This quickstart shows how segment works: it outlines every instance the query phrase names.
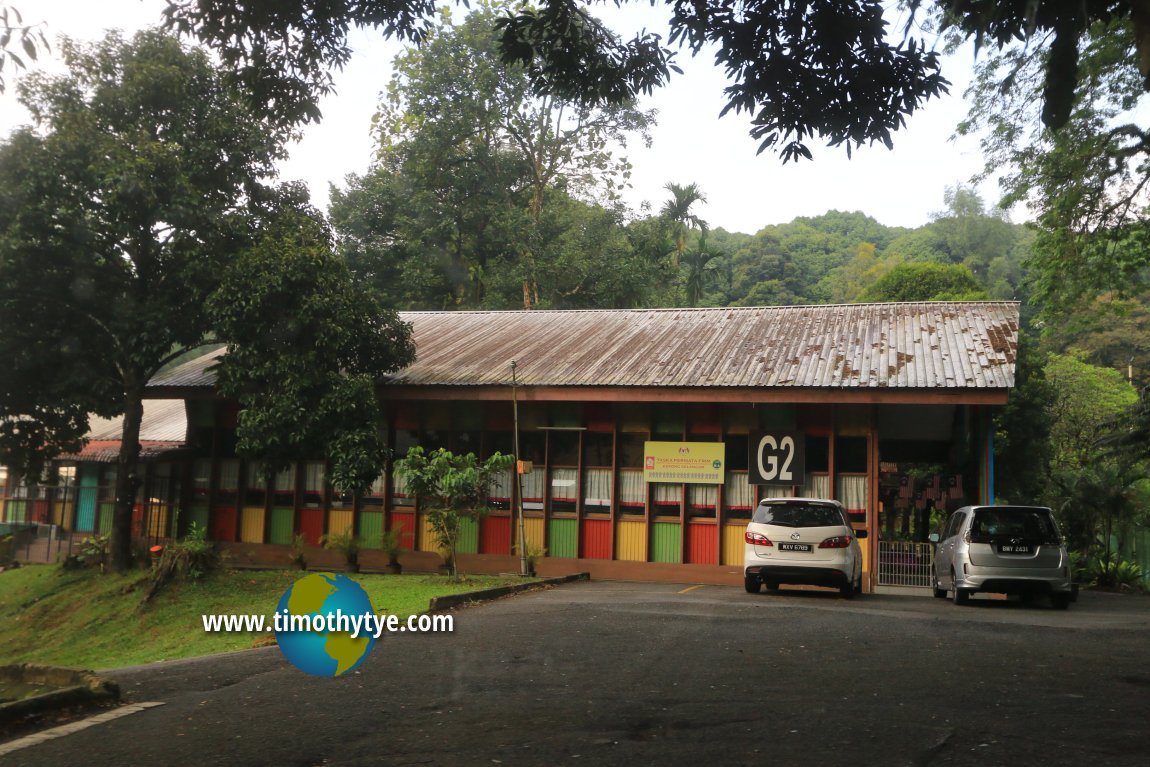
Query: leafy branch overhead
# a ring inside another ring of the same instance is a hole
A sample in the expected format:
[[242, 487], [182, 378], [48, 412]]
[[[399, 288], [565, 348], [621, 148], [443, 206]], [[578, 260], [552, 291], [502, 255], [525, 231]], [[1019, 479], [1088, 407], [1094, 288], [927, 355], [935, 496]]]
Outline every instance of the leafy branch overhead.
[[[26, 23], [18, 8], [7, 6], [0, 6], [0, 93], [5, 92], [6, 84], [4, 74], [6, 65], [10, 62], [13, 69], [22, 70], [27, 68], [28, 62], [37, 60], [41, 52], [48, 52], [50, 48], [44, 32], [44, 22]], [[12, 49], [19, 45], [19, 52]]]

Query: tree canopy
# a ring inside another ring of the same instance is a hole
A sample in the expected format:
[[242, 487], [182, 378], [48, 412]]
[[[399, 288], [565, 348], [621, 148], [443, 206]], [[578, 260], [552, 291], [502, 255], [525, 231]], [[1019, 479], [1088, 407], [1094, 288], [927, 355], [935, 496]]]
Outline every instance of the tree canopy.
[[[130, 561], [129, 534], [136, 489], [142, 402], [148, 380], [170, 359], [208, 341], [227, 343], [230, 354], [221, 371], [224, 388], [243, 403], [240, 447], [279, 460], [323, 444], [338, 465], [337, 477], [369, 483], [383, 465], [373, 414], [375, 378], [412, 359], [407, 327], [366, 299], [332, 263], [330, 236], [301, 203], [299, 191], [270, 185], [288, 130], [250, 111], [245, 97], [202, 50], [188, 49], [166, 34], [145, 30], [129, 40], [115, 33], [90, 46], [64, 41], [60, 48], [68, 71], [62, 75], [31, 74], [20, 81], [18, 94], [36, 122], [0, 144], [0, 356], [6, 361], [0, 381], [0, 461], [36, 482], [47, 459], [79, 447], [91, 415], [124, 416], [112, 533], [113, 563], [123, 569]], [[297, 417], [315, 405], [331, 423]]]

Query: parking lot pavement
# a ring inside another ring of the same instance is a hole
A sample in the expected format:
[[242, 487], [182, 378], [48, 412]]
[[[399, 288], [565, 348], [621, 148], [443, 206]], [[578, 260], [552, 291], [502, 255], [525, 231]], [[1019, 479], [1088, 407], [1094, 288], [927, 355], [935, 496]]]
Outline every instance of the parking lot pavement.
[[278, 659], [275, 648], [118, 672], [132, 699], [158, 698], [166, 704], [0, 758], [2, 764], [39, 765], [84, 764], [467, 765], [684, 765], [715, 764], [792, 765], [1144, 765], [1150, 750], [1150, 673], [1144, 671], [1150, 598], [1086, 593], [1066, 612], [1042, 604], [979, 600], [966, 608], [930, 598], [871, 595], [848, 601], [826, 592], [796, 591], [753, 595], [730, 587], [592, 582], [540, 591], [458, 611], [454, 634], [389, 635], [359, 670], [336, 680], [310, 678]]

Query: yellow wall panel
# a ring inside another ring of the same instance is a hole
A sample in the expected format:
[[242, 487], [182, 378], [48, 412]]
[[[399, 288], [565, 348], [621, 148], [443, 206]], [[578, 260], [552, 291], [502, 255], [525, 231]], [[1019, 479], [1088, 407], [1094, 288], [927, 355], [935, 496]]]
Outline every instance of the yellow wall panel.
[[438, 552], [438, 547], [435, 542], [435, 535], [431, 528], [426, 515], [421, 513], [419, 524], [420, 534], [418, 544], [418, 550], [423, 551]]
[[616, 559], [627, 561], [646, 561], [647, 555], [646, 547], [647, 533], [647, 524], [643, 521], [619, 521], [617, 529]]
[[66, 503], [61, 501], [53, 504], [51, 523], [66, 529], [71, 529], [74, 515], [74, 502], [68, 502]]
[[744, 562], [744, 539], [746, 528], [746, 522], [740, 523], [725, 524], [723, 530], [723, 545], [722, 549], [723, 559], [723, 564], [727, 566], [742, 566]]
[[354, 513], [350, 510], [333, 510], [329, 512], [328, 529], [328, 535], [340, 535], [351, 530], [353, 526]]
[[241, 512], [241, 542], [263, 543], [264, 537], [265, 511], [263, 507], [244, 507]]
[[[527, 541], [529, 552], [533, 549], [542, 549], [544, 545], [545, 535], [545, 519], [541, 517], [524, 517], [524, 533]], [[515, 540], [518, 541], [519, 532], [515, 529]]]
[[150, 537], [169, 537], [171, 533], [170, 525], [169, 508], [167, 504], [156, 504], [148, 508], [145, 517], [145, 529], [141, 532]]

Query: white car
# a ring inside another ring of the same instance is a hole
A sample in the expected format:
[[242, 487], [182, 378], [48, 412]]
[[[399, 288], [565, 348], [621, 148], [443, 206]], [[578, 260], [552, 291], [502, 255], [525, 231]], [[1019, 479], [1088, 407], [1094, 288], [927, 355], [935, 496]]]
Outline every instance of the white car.
[[861, 591], [862, 557], [858, 539], [865, 538], [867, 532], [853, 530], [843, 505], [833, 500], [806, 498], [770, 498], [760, 502], [745, 532], [744, 574], [746, 592], [757, 594], [764, 583], [769, 590], [777, 589], [780, 584], [800, 584], [837, 587], [843, 596], [849, 598]]

